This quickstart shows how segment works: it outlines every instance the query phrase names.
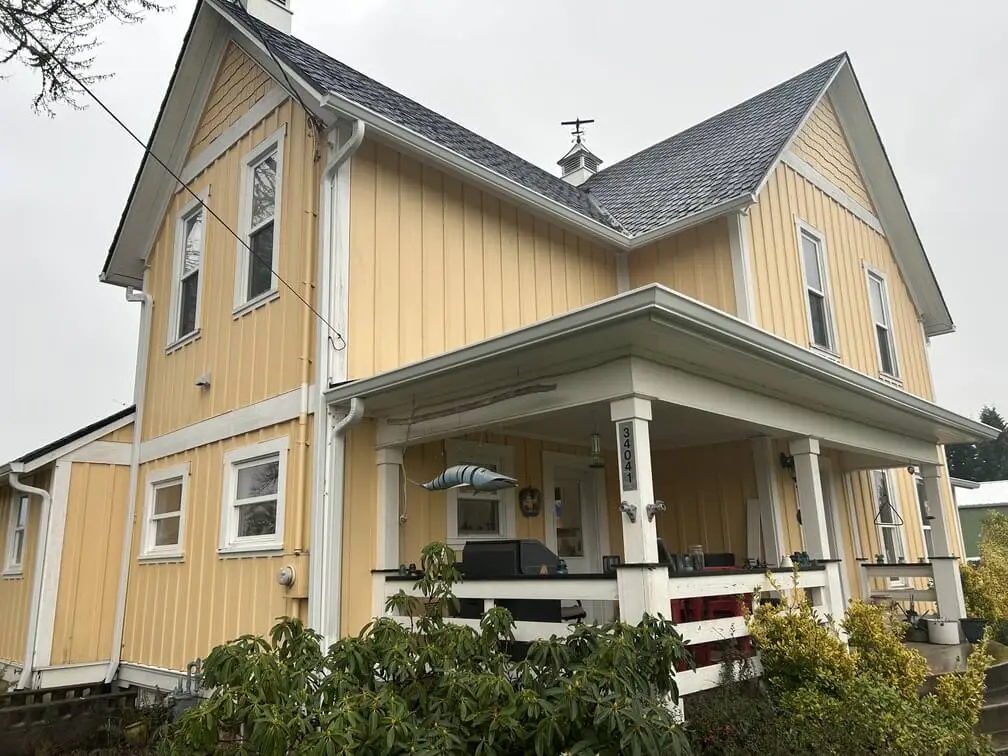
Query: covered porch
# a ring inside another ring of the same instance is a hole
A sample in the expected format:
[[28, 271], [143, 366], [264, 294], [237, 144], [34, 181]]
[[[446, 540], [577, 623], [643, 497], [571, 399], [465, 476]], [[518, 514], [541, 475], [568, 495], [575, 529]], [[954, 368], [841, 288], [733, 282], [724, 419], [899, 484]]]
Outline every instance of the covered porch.
[[[587, 621], [618, 617], [632, 623], [646, 612], [679, 618], [683, 636], [697, 647], [747, 635], [744, 621], [726, 604], [771, 594], [766, 570], [778, 570], [785, 589], [792, 584], [785, 556], [801, 551], [811, 560], [798, 575], [824, 614], [840, 615], [850, 597], [916, 590], [918, 601], [935, 600], [943, 617], [963, 617], [958, 565], [959, 539], [939, 444], [990, 436], [990, 430], [659, 286], [650, 286], [452, 353], [334, 389], [327, 397], [340, 415], [363, 412], [362, 424], [345, 429], [342, 626], [351, 631], [383, 611], [385, 598], [412, 584], [408, 572], [424, 543], [444, 539], [456, 547], [463, 563], [466, 543], [531, 538], [564, 562], [569, 574], [470, 577], [456, 590], [459, 596], [489, 605], [531, 598], [579, 604]], [[482, 464], [517, 478], [517, 486], [489, 496], [462, 489], [432, 493], [418, 486], [449, 466], [462, 463]], [[566, 631], [567, 621], [519, 621], [517, 637], [528, 640]], [[684, 693], [716, 685], [717, 666], [687, 674], [680, 683]], [[682, 556], [697, 545], [705, 552], [705, 569], [696, 572]]]

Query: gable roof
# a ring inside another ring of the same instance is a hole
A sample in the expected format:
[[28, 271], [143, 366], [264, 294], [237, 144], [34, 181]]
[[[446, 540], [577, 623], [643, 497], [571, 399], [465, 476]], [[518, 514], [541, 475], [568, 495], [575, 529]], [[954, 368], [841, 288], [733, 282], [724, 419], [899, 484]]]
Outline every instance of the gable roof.
[[729, 109], [606, 168], [590, 178], [583, 186], [594, 194], [603, 206], [616, 217], [631, 236], [647, 233], [684, 218], [756, 192], [790, 140], [812, 110], [847, 57], [843, 53]]
[[0, 467], [0, 473], [10, 472], [12, 466], [19, 465], [30, 466], [34, 468], [40, 467], [48, 462], [48, 458], [54, 456], [59, 457], [71, 450], [76, 443], [86, 440], [95, 435], [101, 436], [119, 427], [127, 425], [135, 419], [135, 406], [130, 406], [115, 413], [76, 430], [64, 436], [26, 453]]
[[[313, 47], [254, 18], [235, 0], [199, 0], [149, 146], [179, 173], [193, 125], [183, 127], [203, 91], [213, 43], [221, 44], [219, 30], [229, 27], [247, 42], [261, 64], [280, 78], [292, 77], [301, 90], [312, 95], [308, 106], [363, 120], [370, 131], [460, 173], [509, 200], [519, 202], [616, 250], [629, 251], [687, 227], [753, 204], [760, 188], [819, 100], [829, 92], [841, 111], [851, 111], [850, 119], [841, 118], [845, 130], [852, 126], [851, 145], [928, 336], [952, 331], [954, 326], [845, 52], [701, 123], [610, 166], [577, 187], [340, 62]], [[103, 270], [102, 280], [123, 285], [142, 284], [142, 266], [175, 182], [145, 156]]]

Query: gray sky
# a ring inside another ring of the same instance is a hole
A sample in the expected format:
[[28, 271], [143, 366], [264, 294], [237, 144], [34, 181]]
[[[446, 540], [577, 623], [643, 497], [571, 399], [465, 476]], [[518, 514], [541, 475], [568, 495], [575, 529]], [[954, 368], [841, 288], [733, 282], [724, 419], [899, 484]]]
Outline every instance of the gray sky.
[[[513, 0], [508, 3], [294, 0], [294, 33], [330, 54], [550, 170], [570, 145], [559, 121], [579, 116], [597, 119], [588, 136], [591, 149], [609, 164], [847, 49], [959, 330], [934, 340], [932, 353], [939, 403], [973, 417], [984, 402], [1008, 406], [1002, 311], [1008, 268], [996, 222], [1004, 213], [999, 179], [1008, 173], [1004, 136], [1008, 133], [1008, 6], [1002, 3], [892, 2], [799, 3], [768, 0], [759, 3], [569, 2]], [[18, 73], [0, 84], [0, 218], [9, 234], [2, 253], [7, 283], [0, 305], [6, 345], [0, 392], [6, 398], [0, 419], [0, 461], [9, 459], [131, 403], [139, 306], [125, 303], [123, 291], [96, 280], [139, 163], [141, 150], [96, 106], [80, 113], [62, 108], [54, 120], [33, 115], [29, 106], [36, 84], [29, 75]], [[96, 87], [101, 97], [144, 138], [149, 134], [195, 1], [177, 0], [177, 10], [136, 27], [105, 29], [97, 65], [117, 75]]]

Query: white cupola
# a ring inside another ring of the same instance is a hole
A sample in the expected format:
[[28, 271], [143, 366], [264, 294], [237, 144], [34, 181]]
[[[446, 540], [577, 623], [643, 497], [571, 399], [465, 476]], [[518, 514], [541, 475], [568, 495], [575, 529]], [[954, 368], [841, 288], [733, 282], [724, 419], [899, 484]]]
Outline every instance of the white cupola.
[[584, 142], [584, 133], [581, 127], [586, 124], [594, 123], [593, 119], [586, 120], [576, 119], [572, 121], [565, 121], [560, 124], [574, 126], [572, 133], [575, 142], [571, 149], [558, 161], [561, 171], [561, 178], [574, 186], [580, 185], [597, 172], [598, 168], [602, 161], [587, 148]]

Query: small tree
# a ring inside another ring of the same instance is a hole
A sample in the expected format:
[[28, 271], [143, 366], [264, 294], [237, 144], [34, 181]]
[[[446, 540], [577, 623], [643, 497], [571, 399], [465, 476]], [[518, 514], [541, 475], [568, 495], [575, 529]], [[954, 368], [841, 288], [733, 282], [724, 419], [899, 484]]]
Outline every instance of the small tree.
[[523, 754], [678, 754], [688, 752], [685, 737], [668, 704], [679, 700], [673, 670], [688, 658], [682, 640], [668, 621], [647, 617], [637, 627], [619, 623], [578, 626], [567, 637], [534, 642], [525, 657], [516, 652], [511, 613], [499, 607], [485, 614], [478, 630], [444, 620], [455, 602], [451, 585], [458, 579], [452, 550], [442, 543], [426, 547], [422, 556], [423, 576], [417, 581], [423, 600], [400, 594], [388, 600], [390, 609], [412, 613], [408, 628], [391, 617], [376, 619], [358, 636], [341, 640], [323, 652], [320, 637], [296, 620], [284, 619], [274, 627], [270, 640], [248, 635], [213, 650], [206, 660], [204, 682], [213, 691], [210, 697], [182, 716], [168, 731], [163, 747], [166, 753], [343, 754], [472, 754], [509, 756]]
[[985, 405], [981, 410], [979, 418], [981, 422], [1002, 431], [998, 438], [981, 442], [946, 446], [946, 456], [951, 476], [980, 482], [1008, 479], [1008, 425], [995, 407]]
[[108, 76], [93, 71], [94, 51], [99, 45], [97, 30], [106, 21], [130, 24], [140, 22], [148, 13], [164, 11], [172, 6], [163, 0], [0, 0], [0, 66], [15, 63], [37, 71], [41, 79], [40, 89], [33, 102], [34, 110], [53, 114], [52, 105], [62, 102], [79, 109], [82, 90], [73, 77], [89, 85]]

